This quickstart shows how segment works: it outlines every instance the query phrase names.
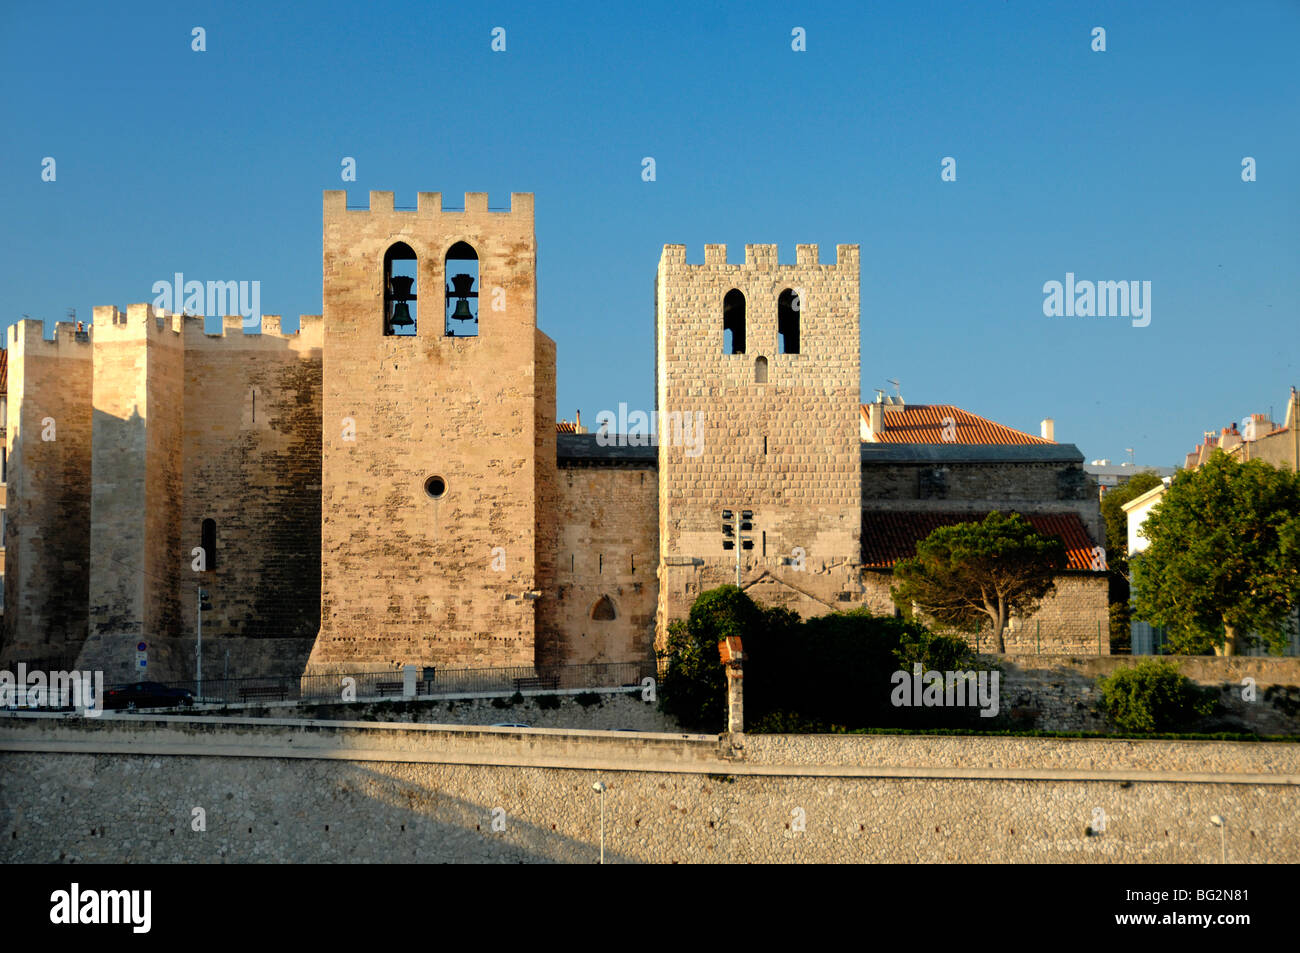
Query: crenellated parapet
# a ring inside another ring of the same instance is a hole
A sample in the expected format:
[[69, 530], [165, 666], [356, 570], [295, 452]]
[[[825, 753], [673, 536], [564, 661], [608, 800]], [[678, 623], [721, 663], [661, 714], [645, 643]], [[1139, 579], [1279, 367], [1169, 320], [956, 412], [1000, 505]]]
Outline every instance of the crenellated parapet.
[[17, 321], [8, 330], [8, 343], [11, 364], [23, 354], [29, 354], [55, 358], [88, 359], [91, 353], [92, 336], [90, 327], [78, 333], [76, 322], [56, 322], [53, 337], [45, 337], [45, 323], [41, 320], [28, 318]]
[[136, 340], [169, 338], [183, 344], [184, 349], [211, 347], [231, 347], [273, 350], [283, 350], [286, 345], [295, 350], [320, 349], [323, 345], [323, 321], [321, 315], [301, 315], [299, 331], [283, 332], [281, 315], [262, 315], [258, 318], [247, 318], [240, 315], [223, 316], [221, 332], [211, 333], [206, 330], [207, 318], [203, 316], [180, 314], [158, 309], [147, 303], [130, 304], [125, 312], [114, 306], [99, 306], [94, 309], [94, 323], [88, 330], [100, 329], [93, 340], [103, 343]]
[[665, 244], [660, 261], [661, 266], [682, 266], [692, 269], [764, 270], [789, 271], [811, 267], [831, 269], [857, 269], [860, 265], [860, 246], [856, 244], [836, 244], [836, 261], [832, 263], [821, 263], [819, 246], [815, 244], [796, 244], [796, 262], [792, 264], [779, 264], [779, 246], [775, 244], [745, 244], [744, 263], [729, 263], [727, 244], [708, 244], [704, 245], [705, 259], [702, 265], [687, 263], [687, 250], [685, 244]]
[[324, 215], [326, 223], [345, 215], [354, 218], [366, 215], [388, 214], [409, 215], [418, 217], [469, 216], [487, 214], [525, 218], [531, 222], [534, 214], [534, 195], [530, 193], [511, 193], [511, 203], [509, 209], [493, 209], [489, 207], [489, 194], [485, 192], [465, 192], [463, 208], [444, 208], [442, 192], [418, 192], [416, 208], [396, 208], [394, 193], [390, 191], [370, 191], [368, 208], [347, 207], [347, 192], [340, 190], [324, 191]]

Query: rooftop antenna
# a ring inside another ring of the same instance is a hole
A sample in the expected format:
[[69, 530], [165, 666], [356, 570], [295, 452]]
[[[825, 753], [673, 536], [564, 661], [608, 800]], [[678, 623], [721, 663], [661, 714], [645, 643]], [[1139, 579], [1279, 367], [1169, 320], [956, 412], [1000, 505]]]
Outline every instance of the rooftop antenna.
[[897, 399], [899, 403], [902, 403], [901, 392], [901, 385], [899, 380], [895, 379], [887, 379], [887, 382], [894, 385]]
[[884, 389], [880, 388], [874, 388], [877, 395], [877, 399], [876, 403], [884, 403]]

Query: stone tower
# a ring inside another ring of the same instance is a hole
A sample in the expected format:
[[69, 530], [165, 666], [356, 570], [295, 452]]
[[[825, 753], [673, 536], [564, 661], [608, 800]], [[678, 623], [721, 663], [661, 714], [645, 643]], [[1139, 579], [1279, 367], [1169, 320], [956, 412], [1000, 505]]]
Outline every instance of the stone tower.
[[[656, 399], [658, 412], [660, 553], [657, 639], [662, 643], [667, 622], [685, 616], [694, 598], [705, 589], [736, 581], [736, 549], [725, 550], [721, 511], [753, 511], [752, 550], [740, 550], [742, 585], [761, 604], [787, 606], [809, 617], [848, 607], [860, 600], [861, 461], [858, 420], [860, 387], [859, 247], [839, 244], [836, 264], [820, 264], [816, 245], [798, 245], [796, 265], [778, 265], [776, 245], [747, 245], [744, 264], [728, 264], [725, 245], [706, 245], [704, 265], [687, 265], [684, 245], [665, 245], [656, 282]], [[702, 423], [697, 446], [673, 433], [684, 418]]]
[[[307, 671], [380, 670], [403, 664], [450, 666], [533, 665], [536, 651], [536, 600], [548, 581], [555, 539], [544, 501], [555, 483], [554, 343], [536, 328], [536, 248], [532, 194], [513, 193], [509, 211], [489, 211], [487, 193], [466, 193], [464, 210], [443, 210], [440, 193], [420, 193], [415, 210], [395, 210], [392, 192], [371, 192], [369, 209], [348, 209], [344, 191], [324, 193], [321, 628]], [[451, 314], [477, 308], [477, 321], [453, 319]], [[477, 280], [452, 289], [462, 271]]]

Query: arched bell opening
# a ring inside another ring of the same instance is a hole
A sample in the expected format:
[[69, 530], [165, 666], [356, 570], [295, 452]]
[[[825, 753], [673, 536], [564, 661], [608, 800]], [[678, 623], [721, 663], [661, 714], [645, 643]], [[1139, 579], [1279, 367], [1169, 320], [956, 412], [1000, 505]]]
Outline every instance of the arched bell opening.
[[737, 289], [732, 289], [725, 295], [723, 303], [723, 329], [724, 333], [723, 350], [724, 354], [741, 354], [745, 353], [746, 311], [746, 303], [743, 293]]
[[801, 300], [799, 294], [791, 289], [786, 289], [780, 295], [778, 301], [778, 324], [779, 354], [800, 354], [800, 330]]
[[458, 337], [477, 336], [479, 332], [479, 263], [477, 253], [467, 242], [459, 241], [448, 250], [445, 261], [445, 273], [448, 281], [446, 304], [447, 309], [445, 335]]
[[388, 248], [384, 258], [384, 335], [389, 336], [415, 336], [417, 327], [417, 300], [418, 262], [414, 251], [402, 241]]

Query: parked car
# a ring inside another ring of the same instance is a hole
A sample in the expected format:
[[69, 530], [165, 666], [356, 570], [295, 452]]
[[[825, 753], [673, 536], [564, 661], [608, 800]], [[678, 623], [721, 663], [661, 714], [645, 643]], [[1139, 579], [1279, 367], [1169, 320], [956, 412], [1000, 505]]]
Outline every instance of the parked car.
[[138, 682], [111, 687], [105, 691], [102, 707], [106, 709], [124, 709], [178, 707], [187, 707], [193, 704], [193, 695], [188, 690], [170, 687], [159, 682]]
[[491, 727], [514, 728], [531, 728], [531, 724], [521, 723], [498, 723], [491, 725]]

